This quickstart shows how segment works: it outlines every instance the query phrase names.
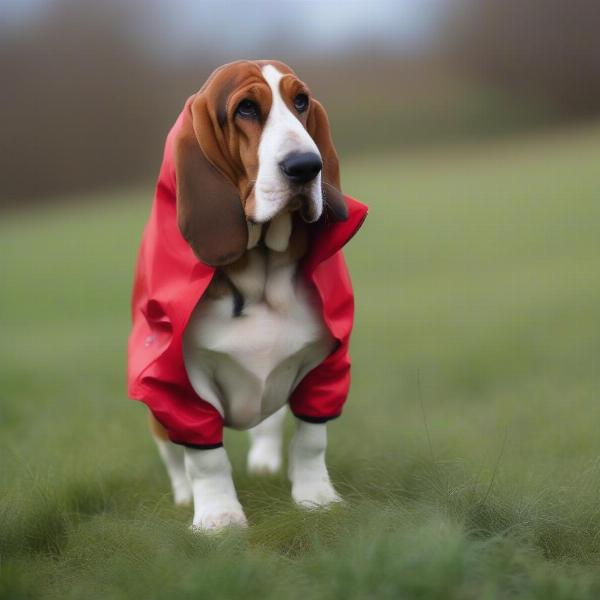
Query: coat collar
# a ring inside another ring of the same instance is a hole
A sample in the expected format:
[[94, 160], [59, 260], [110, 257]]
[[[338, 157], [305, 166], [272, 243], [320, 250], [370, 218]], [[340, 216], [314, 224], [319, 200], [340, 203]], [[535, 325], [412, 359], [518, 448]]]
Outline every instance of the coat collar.
[[316, 223], [312, 231], [310, 252], [305, 259], [303, 268], [306, 273], [311, 273], [321, 263], [329, 258], [345, 246], [361, 227], [368, 213], [368, 207], [364, 204], [349, 196], [344, 196], [348, 209], [348, 217], [345, 221], [331, 222], [326, 221], [326, 212], [322, 219]]

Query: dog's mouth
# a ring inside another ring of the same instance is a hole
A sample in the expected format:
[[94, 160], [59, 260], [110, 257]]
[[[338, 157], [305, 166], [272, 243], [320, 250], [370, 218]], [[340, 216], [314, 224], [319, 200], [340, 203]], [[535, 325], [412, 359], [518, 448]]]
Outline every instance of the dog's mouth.
[[273, 215], [268, 219], [263, 221], [255, 219], [253, 216], [246, 215], [247, 222], [253, 225], [259, 225], [268, 223], [280, 214], [285, 213], [297, 213], [304, 222], [308, 224], [315, 223], [320, 218], [321, 213], [309, 197], [297, 195], [287, 204], [280, 210]]
[[304, 193], [300, 193], [294, 195], [288, 204], [286, 208], [289, 212], [298, 212], [303, 221], [309, 224], [317, 221], [320, 216], [320, 212], [314, 200], [308, 195]]
[[[281, 192], [281, 197], [287, 196], [288, 200], [283, 202], [277, 203], [280, 207], [268, 215], [257, 215], [256, 204], [256, 181], [252, 181], [246, 191], [243, 203], [243, 208], [248, 222], [254, 224], [268, 223], [279, 214], [285, 212], [297, 212], [303, 221], [309, 224], [315, 222], [320, 218], [323, 206], [323, 194], [317, 194], [312, 186], [298, 185], [288, 186], [287, 190]], [[316, 195], [321, 197], [315, 198]]]

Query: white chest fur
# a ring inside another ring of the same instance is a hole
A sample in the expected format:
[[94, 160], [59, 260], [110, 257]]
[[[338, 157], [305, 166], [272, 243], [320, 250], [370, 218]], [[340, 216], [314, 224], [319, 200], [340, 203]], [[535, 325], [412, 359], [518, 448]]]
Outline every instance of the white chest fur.
[[239, 429], [246, 429], [256, 425], [286, 403], [292, 391], [307, 373], [321, 362], [333, 349], [334, 341], [324, 325], [316, 299], [316, 292], [296, 275], [297, 265], [281, 259], [281, 253], [255, 249], [248, 252], [248, 261], [245, 268], [231, 275], [231, 280], [244, 297], [244, 307], [239, 316], [234, 316], [232, 296], [228, 294], [219, 298], [203, 297], [194, 310], [184, 336], [184, 359], [189, 379], [197, 394], [218, 409], [227, 425]]

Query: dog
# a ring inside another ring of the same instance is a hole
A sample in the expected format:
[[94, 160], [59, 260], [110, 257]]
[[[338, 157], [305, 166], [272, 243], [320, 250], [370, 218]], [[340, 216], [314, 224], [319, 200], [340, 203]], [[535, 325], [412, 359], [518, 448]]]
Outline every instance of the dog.
[[288, 472], [293, 500], [302, 507], [320, 507], [341, 500], [330, 480], [325, 461], [327, 438], [326, 422], [340, 414], [350, 386], [349, 340], [353, 322], [353, 291], [341, 249], [363, 224], [368, 207], [341, 192], [338, 161], [325, 110], [291, 68], [279, 61], [240, 61], [227, 64], [215, 70], [200, 90], [189, 99], [167, 138], [152, 211], [142, 238], [134, 280], [132, 304], [132, 327], [128, 347], [128, 391], [131, 398], [145, 402], [150, 410], [151, 429], [171, 481], [176, 504], [194, 504], [193, 528], [203, 532], [248, 523], [234, 489], [230, 463], [222, 443], [223, 426], [249, 431], [251, 444], [247, 461], [249, 473], [278, 473], [282, 464], [282, 425], [288, 405], [296, 419], [296, 430], [290, 446]]

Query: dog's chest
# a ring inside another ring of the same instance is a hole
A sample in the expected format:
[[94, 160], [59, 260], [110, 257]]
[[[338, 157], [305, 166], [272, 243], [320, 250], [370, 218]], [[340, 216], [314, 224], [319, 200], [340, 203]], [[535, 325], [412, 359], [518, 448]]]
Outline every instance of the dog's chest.
[[278, 260], [276, 256], [256, 250], [249, 253], [245, 267], [230, 274], [221, 285], [225, 291], [222, 295], [208, 294], [199, 302], [192, 315], [184, 336], [184, 357], [189, 379], [196, 392], [220, 411], [227, 425], [243, 429], [254, 426], [286, 403], [292, 391], [305, 375], [322, 361], [333, 349], [334, 342], [323, 322], [314, 291], [296, 273], [296, 264]]

